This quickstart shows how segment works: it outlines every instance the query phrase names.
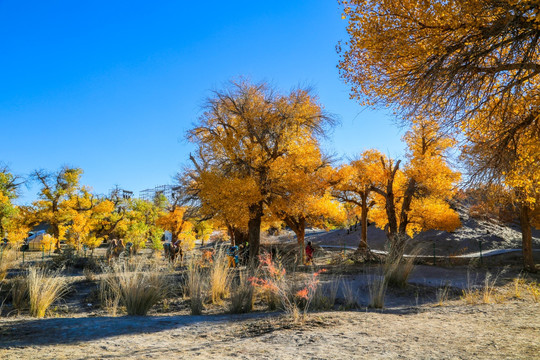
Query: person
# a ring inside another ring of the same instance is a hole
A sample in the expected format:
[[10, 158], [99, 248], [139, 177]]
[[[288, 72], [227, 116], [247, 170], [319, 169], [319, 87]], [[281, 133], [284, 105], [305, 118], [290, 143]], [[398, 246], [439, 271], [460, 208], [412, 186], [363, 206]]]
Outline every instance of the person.
[[228, 260], [228, 266], [231, 267], [236, 268], [238, 261], [238, 246], [234, 245], [232, 245], [228, 248], [227, 252]]
[[134, 250], [135, 250], [133, 246], [134, 245], [133, 242], [129, 241], [125, 244], [125, 252], [126, 256], [130, 257], [134, 254]]
[[174, 263], [177, 257], [181, 258], [180, 259], [180, 262], [182, 265], [183, 261], [183, 250], [181, 245], [181, 241], [182, 240], [178, 239], [171, 245], [170, 250], [170, 261]]
[[307, 245], [305, 249], [306, 257], [306, 265], [308, 265], [312, 264], [313, 259], [314, 249], [311, 241], [308, 241]]
[[172, 248], [171, 250], [172, 241], [171, 237], [170, 237], [165, 234], [163, 234], [161, 239], [163, 243], [164, 256], [170, 260], [171, 256], [171, 254]]

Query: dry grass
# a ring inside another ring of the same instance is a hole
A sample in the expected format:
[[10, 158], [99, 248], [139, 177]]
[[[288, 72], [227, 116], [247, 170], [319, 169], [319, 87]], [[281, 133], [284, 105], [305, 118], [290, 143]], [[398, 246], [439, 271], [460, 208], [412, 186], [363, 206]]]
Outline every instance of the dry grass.
[[450, 286], [450, 282], [448, 281], [447, 280], [444, 286], [437, 289], [436, 295], [437, 305], [443, 307], [448, 300], [449, 290]]
[[253, 285], [249, 279], [250, 278], [249, 274], [254, 272], [247, 270], [249, 271], [239, 273], [238, 280], [237, 282], [233, 282], [232, 287], [230, 300], [231, 300], [229, 308], [230, 312], [235, 314], [242, 313], [247, 313], [253, 310], [254, 294], [254, 289]]
[[382, 309], [384, 306], [385, 297], [388, 284], [384, 275], [379, 274], [375, 274], [370, 277], [368, 281], [369, 297], [369, 307]]
[[407, 285], [409, 277], [414, 268], [414, 264], [417, 256], [420, 252], [422, 248], [418, 247], [409, 252], [411, 253], [405, 257], [402, 253], [396, 253], [390, 252], [386, 258], [383, 265], [384, 273], [387, 285], [392, 286], [404, 287]]
[[353, 309], [358, 307], [358, 289], [355, 290], [351, 282], [343, 280], [342, 284], [342, 288], [343, 292], [344, 302], [343, 308], [346, 309]]
[[52, 303], [63, 296], [68, 290], [67, 281], [61, 274], [59, 271], [53, 271], [31, 267], [29, 270], [27, 278], [30, 309], [30, 315], [39, 318], [45, 317], [45, 313]]
[[521, 275], [516, 278], [513, 279], [513, 295], [514, 297], [519, 299], [522, 297], [522, 293], [521, 292], [522, 288], [525, 284], [525, 280]]
[[339, 277], [334, 277], [329, 283], [319, 286], [316, 290], [313, 297], [311, 308], [315, 310], [330, 310], [334, 308], [340, 283], [341, 281]]
[[187, 273], [186, 292], [190, 298], [190, 306], [192, 315], [201, 315], [204, 307], [205, 294], [206, 286], [207, 288], [206, 281], [204, 274], [204, 270], [196, 259], [192, 258], [188, 263], [187, 269]]
[[9, 269], [13, 267], [17, 260], [17, 256], [16, 249], [9, 246], [0, 248], [0, 281], [4, 280], [6, 276]]
[[531, 282], [527, 287], [527, 289], [532, 298], [532, 300], [536, 303], [538, 303], [540, 300], [540, 284], [535, 282]]
[[498, 303], [503, 302], [505, 298], [497, 295], [495, 285], [499, 277], [505, 270], [501, 270], [494, 278], [491, 273], [487, 272], [484, 279], [484, 283], [482, 287], [477, 287], [471, 284], [469, 273], [467, 277], [468, 278], [468, 282], [467, 288], [462, 291], [462, 298], [467, 304], [474, 305], [479, 303], [488, 304], [496, 302]]
[[91, 282], [96, 280], [96, 274], [91, 268], [87, 267], [86, 266], [83, 270], [83, 274], [85, 277], [87, 281], [91, 281]]
[[110, 268], [106, 270], [102, 283], [102, 300], [106, 301], [105, 306], [111, 306], [115, 314], [119, 303], [125, 306], [128, 315], [146, 315], [153, 306], [166, 296], [168, 289], [163, 272], [157, 266], [153, 265], [146, 267], [140, 262], [124, 262], [115, 264]]
[[13, 279], [12, 278], [11, 286], [12, 306], [19, 312], [29, 307], [28, 283], [25, 277], [19, 276]]
[[215, 255], [213, 262], [210, 269], [210, 276], [209, 280], [210, 284], [210, 296], [212, 304], [221, 304], [224, 298], [229, 295], [231, 278], [229, 269], [228, 265], [227, 256], [224, 250], [218, 250]]

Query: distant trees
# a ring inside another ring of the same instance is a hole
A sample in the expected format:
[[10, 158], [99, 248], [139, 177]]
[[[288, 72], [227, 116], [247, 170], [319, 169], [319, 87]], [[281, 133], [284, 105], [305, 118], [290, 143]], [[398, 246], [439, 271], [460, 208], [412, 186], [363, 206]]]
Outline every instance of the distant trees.
[[53, 236], [55, 244], [55, 251], [60, 251], [60, 241], [65, 239], [68, 224], [72, 219], [73, 215], [70, 200], [75, 195], [78, 188], [82, 170], [77, 168], [62, 167], [59, 171], [53, 173], [49, 173], [43, 170], [36, 170], [31, 176], [35, 179], [41, 187], [38, 197], [38, 200], [33, 203], [34, 210], [33, 214], [34, 218], [34, 224], [46, 221], [49, 225], [49, 232]]
[[19, 188], [23, 184], [23, 180], [19, 177], [11, 173], [8, 167], [2, 166], [0, 169], [0, 236], [3, 238], [7, 236], [8, 240], [16, 244], [21, 243], [26, 236], [28, 231], [28, 227], [26, 221], [25, 210], [15, 206], [13, 202], [17, 197]]
[[193, 224], [188, 217], [186, 212], [188, 208], [180, 206], [176, 206], [156, 219], [156, 223], [161, 229], [171, 232], [173, 242], [179, 240], [182, 248], [188, 250], [194, 247], [196, 238]]
[[372, 186], [374, 182], [373, 178], [375, 169], [379, 167], [383, 158], [383, 154], [376, 150], [367, 150], [349, 163], [338, 168], [334, 178], [334, 183], [332, 192], [333, 196], [345, 203], [352, 204], [360, 209], [361, 237], [358, 249], [360, 251], [366, 251], [368, 248], [367, 231], [368, 223], [368, 212], [375, 204], [373, 197]]

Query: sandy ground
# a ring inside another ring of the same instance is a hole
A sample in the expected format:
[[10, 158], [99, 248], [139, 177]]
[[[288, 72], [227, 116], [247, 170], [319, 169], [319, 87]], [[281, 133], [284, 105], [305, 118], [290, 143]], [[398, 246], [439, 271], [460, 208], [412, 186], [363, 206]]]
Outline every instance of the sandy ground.
[[[339, 276], [359, 290], [357, 295], [361, 310], [311, 313], [303, 323], [294, 323], [288, 318], [276, 313], [256, 312], [244, 315], [224, 315], [225, 309], [207, 312], [201, 316], [191, 316], [180, 299], [169, 306], [178, 306], [172, 311], [153, 310], [147, 317], [108, 316], [94, 304], [89, 304], [92, 286], [80, 272], [70, 277], [75, 290], [62, 304], [63, 311], [55, 311], [52, 318], [34, 319], [24, 315], [0, 318], [0, 359], [245, 359], [540, 359], [540, 304], [521, 299], [506, 300], [502, 304], [470, 305], [459, 299], [461, 289], [482, 284], [488, 270], [484, 267], [471, 267], [442, 264], [438, 266], [418, 265], [411, 275], [407, 289], [389, 289], [386, 299], [386, 310], [378, 311], [366, 308], [368, 300], [367, 281], [375, 269], [354, 265]], [[466, 228], [452, 233], [428, 233], [417, 241], [434, 247], [437, 255], [458, 255], [476, 251], [481, 241], [485, 250], [501, 248], [520, 248], [520, 240], [513, 228], [466, 218]], [[309, 231], [306, 238], [317, 245], [358, 246], [360, 230], [349, 234], [344, 230], [329, 231]], [[497, 275], [505, 264], [515, 264], [500, 276], [500, 285], [508, 287], [519, 272], [520, 254], [513, 254], [514, 260], [499, 256], [501, 263], [489, 270]], [[369, 226], [369, 244], [374, 249], [384, 250], [386, 237], [381, 230]], [[315, 259], [318, 267], [325, 266], [340, 251], [319, 249]], [[436, 306], [436, 291], [448, 285], [453, 295], [443, 306]], [[286, 233], [269, 240], [293, 244], [297, 243], [292, 235]], [[331, 281], [332, 273], [321, 274], [321, 282]], [[538, 248], [540, 241], [539, 233], [535, 232], [534, 247]], [[427, 254], [433, 254], [433, 247], [428, 247]], [[471, 235], [469, 228], [477, 229]], [[38, 253], [34, 261], [40, 261]]]
[[152, 359], [374, 359], [540, 359], [540, 305], [532, 303], [513, 302], [505, 304], [468, 306], [456, 301], [442, 307], [424, 306], [379, 312], [353, 311], [314, 313], [302, 324], [295, 324], [275, 314], [252, 314], [241, 316], [224, 315], [218, 316], [178, 316], [67, 318], [1, 320], [0, 326], [0, 359], [105, 359], [109, 358]]

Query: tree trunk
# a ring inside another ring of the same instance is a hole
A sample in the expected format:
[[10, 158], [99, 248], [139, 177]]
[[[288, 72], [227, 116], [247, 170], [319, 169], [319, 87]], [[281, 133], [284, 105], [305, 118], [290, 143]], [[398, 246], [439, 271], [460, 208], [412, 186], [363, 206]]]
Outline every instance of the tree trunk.
[[248, 234], [240, 229], [236, 228], [235, 227], [233, 231], [234, 233], [234, 241], [233, 245], [238, 245], [245, 243], [247, 240], [248, 242]]
[[263, 215], [263, 201], [259, 202], [248, 207], [249, 211], [250, 218], [248, 222], [248, 229], [249, 249], [250, 261], [255, 261], [259, 253], [260, 241], [260, 235], [261, 219]]
[[412, 200], [416, 187], [416, 182], [414, 179], [410, 179], [407, 185], [407, 188], [404, 194], [404, 197], [400, 216], [399, 233], [404, 235], [406, 233], [406, 229], [409, 223], [408, 213], [409, 213]]
[[60, 245], [59, 232], [60, 232], [58, 224], [50, 224], [51, 235], [54, 237], [55, 241], [55, 248], [54, 253], [59, 253], [61, 252]]
[[361, 240], [358, 247], [358, 251], [363, 253], [367, 251], [368, 247], [367, 238], [367, 227], [368, 219], [367, 221], [368, 209], [367, 199], [368, 195], [366, 190], [361, 196], [362, 201], [361, 212]]
[[398, 229], [396, 212], [394, 195], [393, 190], [393, 179], [389, 179], [387, 185], [385, 200], [385, 208], [387, 216], [388, 222], [388, 226], [386, 232], [387, 232], [387, 236], [390, 240], [398, 233]]
[[234, 233], [235, 228], [231, 225], [226, 225], [228, 234], [231, 242], [231, 245], [235, 245], [235, 231]]
[[302, 260], [302, 264], [306, 263], [305, 242], [305, 220], [301, 219], [301, 225], [298, 227], [298, 231], [295, 232], [297, 237], [297, 241], [300, 248], [301, 256]]
[[520, 213], [520, 220], [522, 235], [522, 246], [523, 252], [524, 270], [531, 272], [536, 272], [537, 270], [534, 262], [532, 248], [532, 234], [530, 220], [530, 209], [527, 205], [522, 205]]

